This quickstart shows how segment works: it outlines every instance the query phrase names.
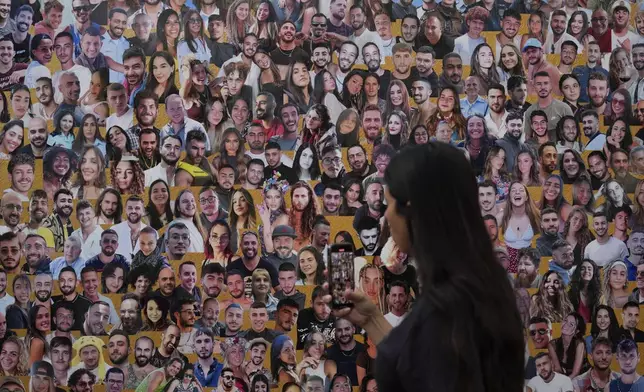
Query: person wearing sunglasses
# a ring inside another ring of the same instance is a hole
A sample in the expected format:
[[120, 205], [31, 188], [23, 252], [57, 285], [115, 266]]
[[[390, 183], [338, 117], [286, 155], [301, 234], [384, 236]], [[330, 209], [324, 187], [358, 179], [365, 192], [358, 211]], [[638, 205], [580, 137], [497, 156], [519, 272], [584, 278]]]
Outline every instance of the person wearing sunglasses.
[[91, 21], [90, 14], [95, 7], [91, 5], [89, 0], [72, 0], [72, 9], [74, 18], [74, 22], [65, 30], [72, 34], [74, 46], [74, 57], [79, 57], [82, 53], [81, 44], [81, 40], [84, 33], [90, 26], [98, 31], [105, 31], [99, 24]]
[[129, 273], [129, 264], [124, 256], [116, 253], [119, 243], [119, 237], [116, 231], [108, 229], [102, 232], [100, 241], [101, 251], [99, 254], [87, 260], [86, 266], [95, 267], [97, 272], [102, 272], [105, 266], [110, 263], [114, 263], [122, 265], [125, 272]]

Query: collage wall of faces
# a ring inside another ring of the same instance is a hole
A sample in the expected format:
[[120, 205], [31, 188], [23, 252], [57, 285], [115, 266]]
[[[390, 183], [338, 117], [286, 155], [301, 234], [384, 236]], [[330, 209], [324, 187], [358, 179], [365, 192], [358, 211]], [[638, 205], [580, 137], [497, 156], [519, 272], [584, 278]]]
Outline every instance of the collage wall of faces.
[[507, 269], [524, 322], [526, 342], [526, 392], [644, 390], [643, 323], [638, 314], [644, 299], [644, 4], [623, 0], [57, 0], [0, 0], [0, 392], [123, 392], [265, 392], [377, 392], [374, 369], [377, 349], [364, 330], [333, 314], [330, 304], [344, 304], [343, 287], [366, 293], [394, 327], [403, 321], [420, 293], [415, 261], [394, 243], [387, 223], [384, 174], [391, 159], [408, 145], [445, 142], [464, 152], [477, 179], [481, 213], [500, 263]]

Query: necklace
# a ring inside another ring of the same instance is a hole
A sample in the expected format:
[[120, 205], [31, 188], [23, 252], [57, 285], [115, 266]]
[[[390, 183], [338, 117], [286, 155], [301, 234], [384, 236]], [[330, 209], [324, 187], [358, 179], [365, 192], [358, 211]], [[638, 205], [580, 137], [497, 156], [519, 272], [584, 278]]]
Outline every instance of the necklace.
[[[593, 371], [591, 370], [589, 374], [590, 374], [591, 382], [592, 382], [592, 386], [603, 390], [605, 387], [607, 383], [605, 383], [602, 385], [597, 381], [593, 375]], [[610, 380], [610, 375], [609, 377], [609, 382]], [[619, 385], [618, 388], [619, 390]]]
[[[354, 348], [349, 351], [340, 350], [342, 355], [346, 357], [352, 357], [354, 353], [357, 346], [357, 344]], [[347, 353], [348, 351], [348, 355]]]
[[[283, 55], [290, 58], [294, 50], [295, 49], [293, 49], [289, 51], [283, 51], [279, 46], [278, 49], [282, 54]], [[287, 52], [289, 53], [287, 54], [286, 52]]]

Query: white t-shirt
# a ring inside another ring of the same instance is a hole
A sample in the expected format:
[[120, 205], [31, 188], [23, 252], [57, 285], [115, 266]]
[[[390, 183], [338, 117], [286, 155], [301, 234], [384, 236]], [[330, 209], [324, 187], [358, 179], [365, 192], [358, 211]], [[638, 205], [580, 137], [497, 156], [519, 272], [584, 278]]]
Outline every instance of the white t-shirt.
[[[381, 54], [385, 53], [380, 36], [376, 32], [367, 29], [359, 36], [355, 36], [355, 33], [349, 36], [349, 40], [354, 42], [358, 47], [358, 57], [355, 64], [365, 64], [362, 56], [362, 47], [368, 43], [375, 43], [378, 47]], [[384, 59], [385, 57], [381, 55], [381, 63], [384, 63]]]
[[6, 308], [10, 305], [14, 304], [15, 302], [15, 298], [10, 295], [7, 292], [4, 297], [0, 298], [0, 313], [5, 314], [6, 314]]
[[594, 240], [587, 245], [584, 252], [584, 258], [588, 258], [594, 261], [599, 267], [603, 267], [617, 259], [623, 259], [627, 257], [629, 253], [627, 248], [624, 242], [613, 237], [610, 237], [608, 241], [603, 244], [599, 244], [597, 240]]
[[408, 313], [406, 313], [399, 317], [390, 312], [385, 315], [384, 316], [387, 321], [393, 326], [391, 327], [396, 327], [404, 320]]
[[131, 128], [134, 124], [134, 113], [132, 108], [129, 108], [127, 112], [121, 116], [119, 116], [115, 113], [111, 114], [106, 120], [106, 131], [110, 129], [113, 126], [118, 126], [125, 130]]
[[484, 38], [482, 37], [475, 39], [470, 38], [468, 34], [464, 34], [454, 40], [454, 53], [458, 53], [461, 57], [463, 65], [471, 65], [471, 57], [474, 50], [478, 45], [486, 42]]
[[559, 373], [554, 373], [554, 377], [548, 384], [538, 375], [534, 377], [529, 381], [528, 385], [532, 390], [534, 392], [573, 392], [573, 387], [571, 379], [568, 377]]

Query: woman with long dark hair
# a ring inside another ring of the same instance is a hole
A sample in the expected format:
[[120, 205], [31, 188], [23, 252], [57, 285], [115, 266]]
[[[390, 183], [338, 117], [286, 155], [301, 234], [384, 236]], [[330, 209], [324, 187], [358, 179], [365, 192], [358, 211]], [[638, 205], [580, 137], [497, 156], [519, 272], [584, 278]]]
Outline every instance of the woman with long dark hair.
[[561, 336], [550, 341], [548, 348], [549, 355], [552, 361], [552, 370], [565, 375], [572, 379], [585, 372], [591, 367], [588, 361], [583, 337], [586, 329], [586, 325], [583, 318], [577, 313], [571, 312], [563, 320], [561, 326]]
[[307, 181], [312, 180], [319, 180], [321, 174], [319, 160], [317, 150], [310, 143], [302, 143], [297, 149], [293, 163], [293, 168], [299, 180]]
[[275, 47], [275, 43], [278, 33], [278, 19], [272, 2], [268, 0], [261, 0], [257, 6], [256, 13], [256, 18], [249, 29], [249, 33], [253, 33], [257, 36], [259, 43], [262, 47], [274, 49]]
[[158, 42], [156, 47], [157, 51], [166, 51], [173, 57], [177, 57], [177, 46], [181, 30], [181, 19], [175, 10], [168, 8], [161, 12], [158, 18], [157, 25], [157, 32]]
[[307, 246], [300, 249], [298, 253], [298, 279], [296, 283], [298, 285], [305, 285], [314, 286], [321, 285], [324, 280], [324, 273], [325, 265], [322, 254], [314, 246]]
[[225, 267], [229, 264], [235, 253], [232, 249], [231, 244], [232, 233], [229, 224], [224, 220], [216, 220], [213, 224], [209, 232], [204, 245], [205, 251], [205, 260], [202, 266], [212, 263], [218, 263]]
[[613, 308], [604, 304], [600, 304], [596, 308], [593, 314], [591, 324], [590, 335], [585, 338], [587, 350], [590, 353], [593, 341], [599, 337], [608, 338], [612, 344], [614, 350], [616, 350], [617, 345], [621, 339], [622, 331]]
[[352, 108], [362, 112], [364, 106], [362, 89], [364, 81], [362, 71], [358, 70], [351, 70], [346, 76], [343, 82], [341, 98], [342, 105], [347, 108]]
[[84, 148], [94, 145], [100, 150], [104, 157], [106, 156], [106, 142], [100, 133], [97, 118], [94, 114], [88, 113], [83, 118], [80, 125], [79, 130], [72, 144], [72, 149], [76, 154], [80, 155]]
[[437, 109], [430, 117], [426, 125], [431, 136], [435, 136], [437, 126], [441, 120], [446, 121], [453, 130], [452, 141], [465, 140], [465, 133], [467, 126], [467, 121], [461, 112], [459, 96], [455, 88], [451, 87], [443, 87], [438, 94], [438, 102]]
[[294, 59], [290, 66], [288, 68], [286, 76], [286, 87], [285, 92], [288, 97], [289, 101], [296, 104], [300, 113], [306, 113], [308, 110], [314, 102], [312, 97], [313, 89], [310, 82], [310, 77], [306, 62], [302, 59]]
[[158, 103], [161, 104], [165, 103], [165, 98], [170, 95], [179, 93], [175, 80], [176, 68], [174, 59], [168, 52], [162, 51], [158, 51], [151, 56], [149, 63], [148, 76], [146, 84], [146, 89], [154, 93], [158, 98]]
[[600, 304], [601, 289], [600, 276], [600, 272], [599, 268], [595, 262], [589, 259], [585, 259], [581, 263], [574, 271], [571, 278], [568, 295], [575, 311], [583, 318], [585, 323], [591, 322], [591, 317], [595, 312], [596, 307]]
[[[364, 329], [377, 347], [376, 375], [380, 392], [433, 391], [522, 391], [524, 386], [524, 341], [521, 322], [514, 295], [505, 271], [497, 261], [480, 213], [475, 177], [462, 151], [442, 143], [431, 142], [425, 146], [414, 146], [393, 157], [385, 172], [387, 208], [385, 215], [395, 242], [403, 253], [412, 255], [419, 269], [422, 289], [411, 311], [393, 333], [389, 334], [391, 327], [382, 314], [365, 294], [356, 292], [346, 293], [355, 306], [334, 311], [335, 316], [345, 318]], [[455, 262], [441, 262], [448, 259]]]
[[[581, 264], [585, 248], [589, 243], [595, 239], [588, 226], [588, 217], [585, 208], [581, 206], [574, 206], [570, 212], [567, 219], [564, 224], [564, 228], [562, 234], [563, 237], [573, 250], [574, 260], [574, 265], [578, 266]], [[584, 313], [575, 308], [583, 317]]]
[[342, 98], [339, 94], [334, 76], [328, 70], [323, 70], [317, 74], [314, 79], [313, 100], [316, 104], [322, 104], [327, 107], [331, 118], [338, 118], [347, 107], [341, 102]]
[[174, 217], [170, 203], [170, 189], [166, 182], [160, 178], [152, 182], [148, 190], [148, 205], [145, 207], [149, 225], [158, 230], [173, 220]]
[[75, 138], [74, 130], [75, 124], [74, 116], [71, 111], [63, 110], [54, 117], [54, 121], [55, 129], [49, 136], [47, 143], [51, 147], [56, 145], [71, 149]]
[[29, 311], [29, 326], [25, 340], [26, 347], [29, 352], [29, 363], [42, 360], [44, 356], [49, 354], [49, 348], [46, 337], [50, 332], [50, 310], [46, 307], [42, 305], [33, 305]]
[[327, 107], [321, 104], [314, 104], [307, 112], [304, 118], [304, 125], [301, 132], [301, 139], [303, 143], [309, 143], [315, 147], [319, 156], [321, 156], [321, 151], [327, 146], [337, 144], [337, 140], [335, 128], [331, 122], [331, 118]]

